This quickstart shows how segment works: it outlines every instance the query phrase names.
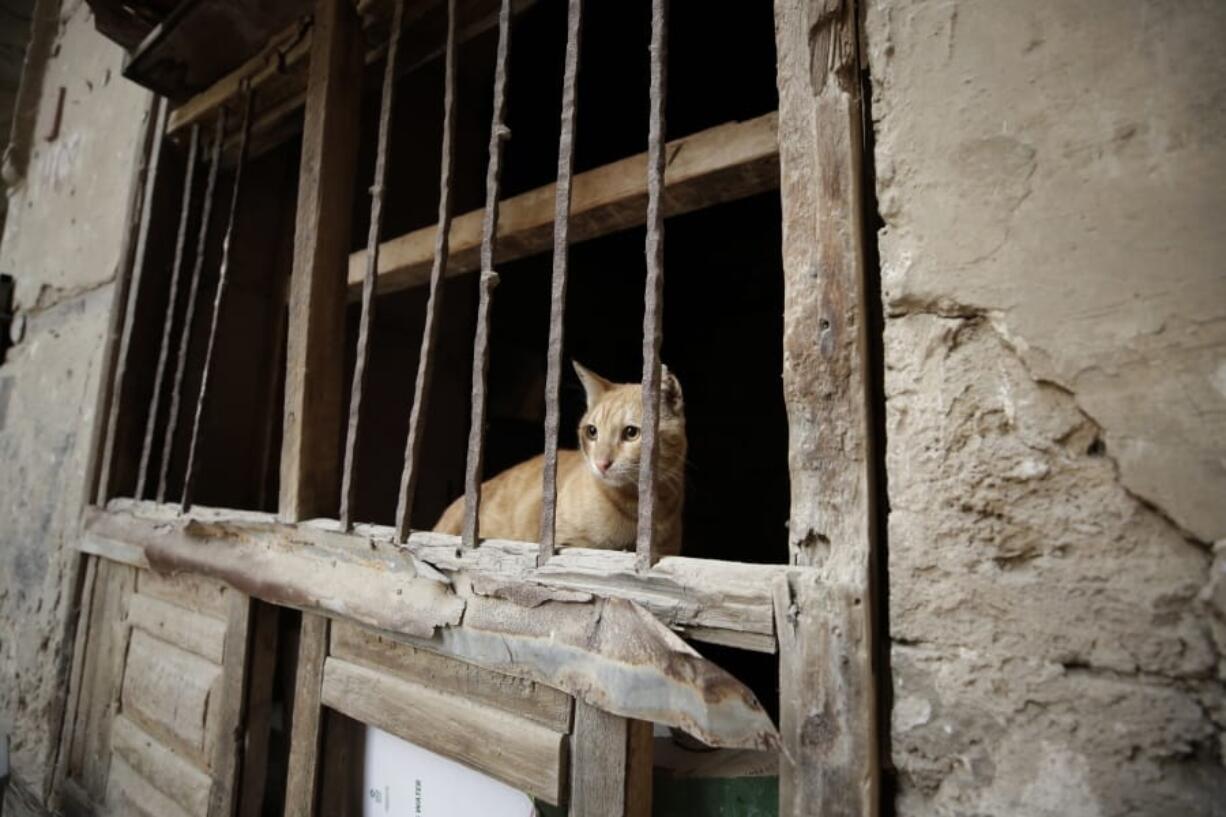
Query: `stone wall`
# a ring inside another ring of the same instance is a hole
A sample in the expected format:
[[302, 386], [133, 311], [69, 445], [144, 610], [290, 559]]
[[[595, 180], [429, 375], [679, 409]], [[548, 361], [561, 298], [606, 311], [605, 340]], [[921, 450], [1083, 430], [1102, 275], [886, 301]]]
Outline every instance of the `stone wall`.
[[50, 784], [72, 634], [66, 630], [79, 566], [73, 548], [94, 448], [105, 340], [109, 327], [135, 163], [149, 113], [149, 95], [120, 77], [123, 53], [96, 33], [88, 6], [78, 0], [60, 3], [41, 1], [36, 11], [37, 24], [53, 41], [45, 73], [27, 72], [40, 86], [32, 96], [37, 107], [26, 163], [5, 167], [13, 182], [0, 257], [0, 271], [16, 277], [16, 342], [0, 369], [0, 623], [0, 731], [10, 735], [13, 780], [4, 814], [21, 813], [20, 804], [44, 799]]
[[928, 2], [869, 0], [866, 33], [870, 53], [884, 307], [889, 489], [889, 623], [893, 685], [892, 742], [900, 815], [1034, 815], [1226, 814], [1226, 769], [1222, 766], [1226, 637], [1226, 180], [1226, 4], [1137, 0]]

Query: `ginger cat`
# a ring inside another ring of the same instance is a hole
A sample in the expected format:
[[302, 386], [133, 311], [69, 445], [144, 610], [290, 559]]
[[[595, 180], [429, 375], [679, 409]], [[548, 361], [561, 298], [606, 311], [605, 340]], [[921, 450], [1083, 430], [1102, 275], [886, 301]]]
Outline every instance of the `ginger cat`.
[[[586, 392], [587, 410], [579, 424], [580, 451], [558, 451], [556, 538], [557, 545], [606, 549], [629, 549], [635, 546], [637, 522], [637, 499], [640, 458], [642, 401], [640, 384], [614, 384], [574, 362], [574, 367]], [[681, 386], [665, 366], [662, 373], [657, 482], [658, 497], [655, 522], [659, 554], [678, 555], [681, 545], [681, 516], [684, 493], [684, 466], [687, 446]], [[538, 541], [542, 500], [543, 454], [515, 466], [483, 483], [480, 510], [481, 537]], [[463, 525], [464, 497], [460, 497], [447, 508], [433, 530], [459, 535]]]

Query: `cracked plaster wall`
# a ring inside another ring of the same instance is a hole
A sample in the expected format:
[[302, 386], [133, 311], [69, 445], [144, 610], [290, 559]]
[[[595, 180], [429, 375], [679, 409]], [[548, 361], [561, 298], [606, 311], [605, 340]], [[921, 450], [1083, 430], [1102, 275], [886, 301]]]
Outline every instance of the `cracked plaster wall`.
[[892, 747], [900, 815], [1226, 815], [1223, 683], [1226, 673], [1226, 176], [1226, 3], [1130, 0], [933, 2], [868, 0], [866, 27], [872, 77], [885, 329], [891, 662], [893, 678]]
[[[0, 250], [0, 270], [16, 277], [16, 339], [0, 369], [0, 732], [10, 734], [13, 780], [4, 812], [26, 813], [22, 804], [45, 799], [50, 781], [71, 642], [66, 629], [77, 571], [73, 547], [87, 483], [87, 470], [93, 448], [105, 338], [108, 331], [134, 164], [149, 110], [149, 94], [120, 78], [123, 53], [95, 32], [92, 16], [84, 2], [43, 2], [37, 8], [56, 38], [39, 90], [36, 123], [24, 177], [9, 190], [9, 213]], [[61, 87], [64, 91], [62, 111], [56, 114]]]

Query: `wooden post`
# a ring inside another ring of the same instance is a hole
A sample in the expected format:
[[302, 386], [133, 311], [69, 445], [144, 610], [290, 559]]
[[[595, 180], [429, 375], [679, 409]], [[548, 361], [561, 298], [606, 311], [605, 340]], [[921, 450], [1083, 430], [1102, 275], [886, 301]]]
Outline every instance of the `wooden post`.
[[210, 764], [212, 776], [207, 813], [207, 817], [231, 817], [235, 812], [240, 765], [244, 747], [247, 681], [248, 677], [251, 615], [254, 602], [249, 596], [236, 592], [229, 593], [225, 641], [220, 689], [218, 731]]
[[775, 586], [781, 661], [781, 731], [787, 759], [781, 765], [780, 815], [876, 815], [879, 805], [879, 776], [872, 643], [871, 559], [874, 533], [865, 372], [864, 235], [862, 200], [861, 110], [855, 3], [850, 0], [775, 0], [785, 295], [784, 388], [789, 424], [789, 463], [791, 479], [790, 562], [803, 569]]
[[[341, 461], [339, 446], [342, 414], [344, 328], [347, 266], [360, 114], [363, 47], [360, 22], [351, 0], [317, 0], [309, 66], [293, 262], [288, 310], [285, 401], [279, 504], [280, 517], [290, 522], [333, 513], [339, 500]], [[304, 613], [302, 618], [285, 808], [286, 817], [309, 817], [315, 812], [321, 709], [319, 698], [329, 622], [320, 616]]]
[[269, 746], [281, 608], [257, 602], [254, 608], [254, 622], [250, 625], [251, 657], [246, 713], [246, 739], [243, 749], [241, 783], [238, 807], [239, 817], [259, 817], [262, 813], [268, 770]]
[[571, 781], [568, 811], [569, 817], [648, 817], [651, 812], [651, 723], [615, 716], [576, 699], [573, 732], [571, 738]]
[[334, 513], [339, 495], [340, 458], [346, 282], [357, 146], [360, 130], [360, 108], [363, 50], [360, 21], [349, 0], [317, 0], [304, 124], [293, 264], [289, 300], [284, 421], [279, 513], [288, 522]]
[[291, 726], [289, 763], [286, 788], [285, 817], [311, 817], [315, 812], [314, 808], [319, 774], [319, 756], [321, 725], [321, 699], [323, 671], [327, 650], [329, 621], [321, 616], [303, 613], [295, 686], [295, 695]]

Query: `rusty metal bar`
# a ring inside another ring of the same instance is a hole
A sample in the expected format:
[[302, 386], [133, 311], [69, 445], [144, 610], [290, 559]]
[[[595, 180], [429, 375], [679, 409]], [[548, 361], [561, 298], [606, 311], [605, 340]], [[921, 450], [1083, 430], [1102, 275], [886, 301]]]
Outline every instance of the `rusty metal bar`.
[[169, 101], [162, 97], [155, 109], [153, 127], [146, 130], [145, 149], [141, 151], [140, 170], [143, 180], [139, 202], [140, 217], [136, 230], [134, 246], [130, 243], [132, 234], [129, 229], [124, 247], [132, 247], [130, 256], [125, 250], [125, 265], [130, 260], [130, 274], [120, 284], [126, 287], [125, 304], [117, 351], [113, 354], [114, 369], [106, 416], [106, 432], [95, 498], [98, 504], [104, 506], [109, 497], [120, 409], [137, 308], [144, 272], [155, 188], [163, 169], [161, 164], [167, 121], [169, 117]]
[[554, 224], [553, 268], [551, 295], [550, 324], [547, 358], [544, 474], [538, 563], [543, 564], [555, 551], [556, 485], [563, 320], [567, 283], [568, 239], [573, 169], [573, 150], [582, 7], [581, 0], [569, 0], [556, 190]]
[[486, 426], [486, 390], [489, 361], [490, 308], [493, 290], [499, 279], [493, 267], [496, 242], [503, 146], [510, 133], [505, 123], [507, 72], [509, 57], [511, 0], [502, 0], [499, 15], [499, 36], [496, 57], [493, 94], [494, 98], [486, 182], [486, 195], [481, 248], [481, 276], [473, 359], [472, 386], [472, 402], [465, 487], [465, 511], [462, 532], [462, 543], [465, 548], [475, 547], [479, 536], [479, 515]]
[[204, 262], [212, 207], [221, 160], [221, 151], [224, 142], [226, 111], [223, 107], [219, 112], [210, 153], [210, 168], [203, 205], [195, 259], [178, 350], [175, 375], [172, 386], [170, 407], [163, 442], [163, 450], [160, 468], [157, 497], [158, 502], [165, 502], [170, 463], [177, 426], [182, 387], [195, 312], [200, 279]]
[[662, 199], [665, 165], [665, 106], [667, 39], [667, 0], [652, 0], [652, 28], [650, 50], [650, 95], [648, 153], [648, 210], [645, 245], [647, 268], [643, 333], [642, 430], [636, 551], [636, 566], [640, 571], [649, 569], [656, 557], [655, 528], [654, 523], [657, 500], [658, 439], [661, 375], [660, 351], [662, 342], [663, 258], [663, 218]]
[[445, 273], [449, 252], [449, 237], [452, 214], [451, 179], [454, 159], [456, 5], [456, 0], [447, 0], [448, 18], [445, 57], [444, 112], [440, 177], [440, 192], [435, 249], [426, 314], [411, 410], [396, 520], [396, 539], [405, 543], [409, 532], [411, 511], [420, 472], [419, 461], [422, 439], [422, 430], [426, 413], [438, 334]]
[[196, 468], [196, 456], [200, 427], [207, 398], [217, 331], [227, 285], [231, 245], [247, 155], [251, 125], [254, 95], [248, 84], [245, 90], [244, 107], [237, 163], [231, 192], [230, 205], [222, 246], [222, 251], [201, 379], [195, 407], [194, 418], [189, 442], [188, 455], [181, 501], [182, 510], [186, 511], [191, 508]]
[[199, 157], [199, 125], [193, 125], [190, 134], [178, 229], [169, 285], [169, 292], [148, 417], [146, 423], [134, 497], [138, 499], [144, 498], [153, 441], [159, 410], [162, 385], [168, 360], [184, 250], [189, 222], [195, 167]]
[[344, 531], [352, 530], [356, 487], [355, 476], [361, 406], [368, 375], [367, 363], [369, 355], [371, 328], [373, 324], [380, 237], [383, 221], [383, 206], [387, 172], [387, 154], [391, 126], [390, 119], [394, 101], [395, 81], [405, 0], [395, 0], [383, 81], [375, 168], [371, 189], [371, 206], [365, 270], [361, 300], [361, 312], [346, 434], [339, 517]]

